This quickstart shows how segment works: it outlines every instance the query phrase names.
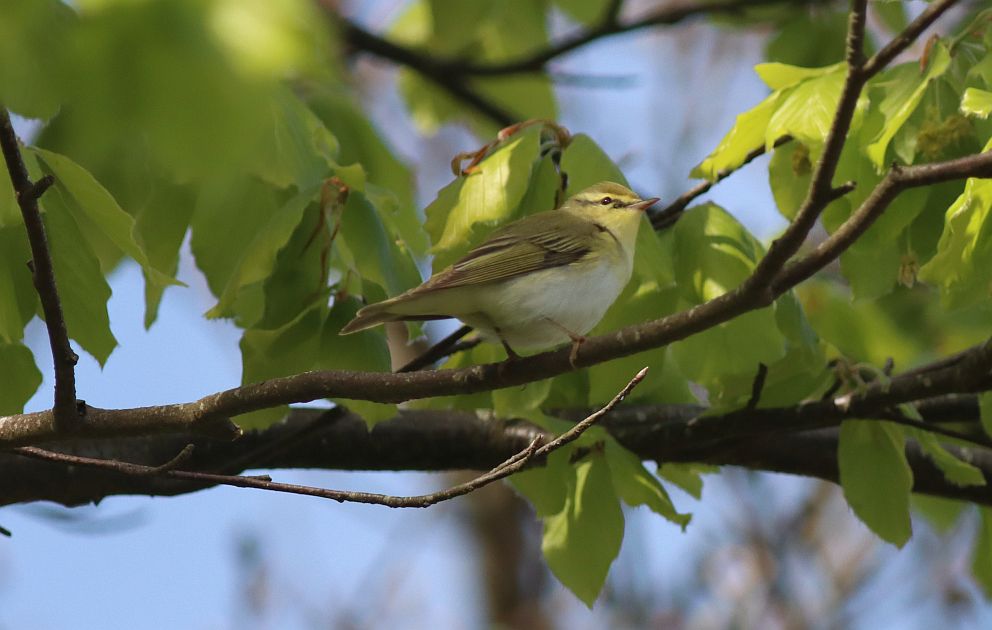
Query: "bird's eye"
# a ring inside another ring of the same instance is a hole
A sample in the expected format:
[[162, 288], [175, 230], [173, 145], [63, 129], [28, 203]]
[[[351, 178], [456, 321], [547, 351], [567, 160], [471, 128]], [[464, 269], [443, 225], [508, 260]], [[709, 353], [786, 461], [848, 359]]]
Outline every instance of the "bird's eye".
[[608, 197], [603, 197], [600, 201], [601, 204], [605, 206], [609, 205], [613, 202], [613, 198], [606, 196]]

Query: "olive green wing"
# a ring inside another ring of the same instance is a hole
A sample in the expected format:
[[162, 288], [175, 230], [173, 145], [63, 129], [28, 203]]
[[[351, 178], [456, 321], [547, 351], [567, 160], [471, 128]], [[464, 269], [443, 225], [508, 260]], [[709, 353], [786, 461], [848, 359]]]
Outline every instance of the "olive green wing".
[[496, 282], [545, 269], [571, 264], [589, 255], [598, 231], [594, 224], [577, 218], [565, 212], [554, 210], [529, 216], [493, 233], [489, 238], [451, 266], [432, 277], [414, 291], [443, 289]]

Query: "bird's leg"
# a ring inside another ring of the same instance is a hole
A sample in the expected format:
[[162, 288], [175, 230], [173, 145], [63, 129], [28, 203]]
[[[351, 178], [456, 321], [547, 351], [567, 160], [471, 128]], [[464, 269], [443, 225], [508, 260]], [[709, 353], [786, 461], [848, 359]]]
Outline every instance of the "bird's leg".
[[[521, 359], [520, 355], [516, 353], [506, 340], [501, 337], [500, 336], [500, 340], [508, 356], [508, 361], [516, 361]], [[499, 332], [497, 329], [497, 335]]]
[[545, 320], [565, 333], [571, 340], [572, 344], [569, 359], [570, 364], [573, 368], [577, 368], [576, 364], [578, 356], [578, 352], [581, 344], [585, 342], [587, 338], [583, 335], [574, 332], [551, 318], [544, 317]]

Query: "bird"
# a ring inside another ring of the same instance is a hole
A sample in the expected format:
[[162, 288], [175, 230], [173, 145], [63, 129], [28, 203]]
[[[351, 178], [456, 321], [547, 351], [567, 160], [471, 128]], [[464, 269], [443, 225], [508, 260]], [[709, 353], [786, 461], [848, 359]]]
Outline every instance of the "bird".
[[570, 362], [574, 365], [584, 337], [601, 319], [631, 278], [636, 239], [642, 216], [659, 198], [643, 199], [624, 185], [604, 181], [589, 187], [568, 198], [559, 208], [528, 215], [497, 229], [464, 256], [418, 286], [392, 298], [361, 308], [339, 334], [347, 335], [387, 322], [456, 318], [479, 331], [483, 338], [502, 343], [510, 360], [520, 359], [520, 352], [536, 351], [571, 342]]

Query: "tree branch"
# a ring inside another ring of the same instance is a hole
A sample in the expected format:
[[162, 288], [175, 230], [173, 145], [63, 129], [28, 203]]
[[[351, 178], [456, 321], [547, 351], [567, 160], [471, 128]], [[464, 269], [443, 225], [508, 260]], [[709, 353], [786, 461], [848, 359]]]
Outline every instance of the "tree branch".
[[[78, 457], [135, 461], [151, 469], [191, 442], [196, 450], [182, 463], [192, 471], [239, 471], [251, 468], [328, 468], [348, 470], [414, 470], [491, 469], [520, 452], [537, 439], [550, 439], [545, 430], [523, 421], [500, 422], [462, 411], [405, 410], [395, 419], [380, 423], [370, 430], [359, 416], [342, 409], [325, 411], [293, 409], [286, 422], [249, 434], [235, 442], [220, 442], [192, 436], [165, 436], [125, 438], [111, 442], [81, 440], [59, 446], [60, 452]], [[762, 423], [770, 416], [780, 419], [769, 431], [717, 443], [692, 431], [705, 409], [695, 405], [626, 405], [616, 407], [601, 422], [622, 444], [642, 458], [663, 462], [703, 462], [810, 476], [836, 481], [837, 422], [823, 429], [789, 431], [785, 425], [799, 421], [806, 413], [804, 405], [793, 406], [788, 413], [781, 409], [749, 409], [740, 423]], [[73, 506], [116, 494], [175, 495], [199, 490], [213, 483], [175, 479], [162, 475], [138, 476], [94, 468], [32, 460], [9, 453], [0, 453], [0, 505], [37, 500], [51, 500]], [[992, 487], [960, 488], [949, 483], [910, 442], [907, 454], [915, 476], [914, 491], [992, 505]], [[975, 395], [927, 398], [916, 405], [929, 426], [942, 422], [966, 423], [980, 433], [979, 408]], [[992, 480], [992, 461], [986, 449], [970, 449], [966, 456]], [[582, 418], [587, 412], [573, 410], [562, 417]], [[306, 440], [294, 439], [305, 433]]]
[[44, 315], [53, 359], [55, 378], [53, 416], [61, 431], [72, 431], [79, 417], [76, 399], [74, 368], [78, 358], [71, 348], [63, 314], [44, 225], [39, 211], [38, 200], [54, 182], [54, 178], [46, 176], [32, 183], [20, 152], [19, 143], [6, 108], [0, 105], [0, 143], [16, 198], [22, 214], [32, 254], [30, 264], [34, 285], [39, 297]]
[[533, 438], [526, 448], [516, 453], [488, 472], [465, 483], [433, 493], [406, 497], [364, 492], [335, 490], [302, 485], [274, 482], [266, 476], [253, 477], [175, 470], [175, 466], [189, 457], [192, 449], [189, 445], [177, 456], [159, 466], [148, 466], [120, 461], [94, 458], [55, 452], [35, 447], [21, 447], [12, 450], [14, 454], [56, 463], [97, 468], [119, 474], [141, 477], [158, 476], [210, 485], [224, 485], [311, 496], [343, 502], [374, 504], [394, 508], [423, 508], [470, 493], [493, 482], [507, 477], [537, 461], [541, 461], [553, 452], [575, 440], [607, 414], [633, 390], [646, 376], [648, 368], [643, 368], [605, 406], [591, 414], [562, 435], [539, 447], [545, 436], [540, 435]]

